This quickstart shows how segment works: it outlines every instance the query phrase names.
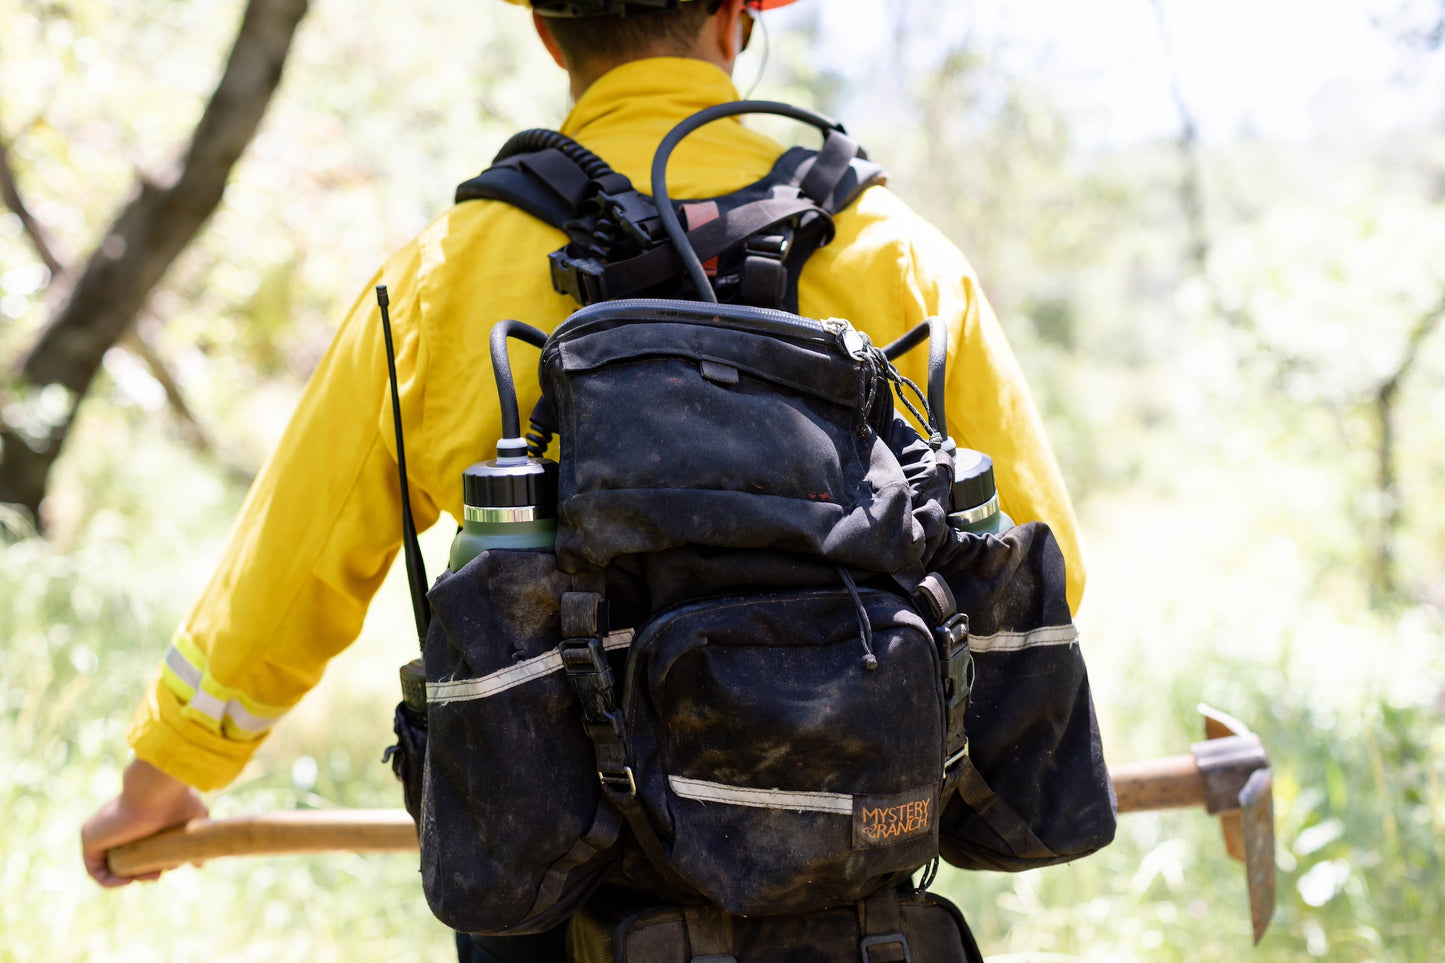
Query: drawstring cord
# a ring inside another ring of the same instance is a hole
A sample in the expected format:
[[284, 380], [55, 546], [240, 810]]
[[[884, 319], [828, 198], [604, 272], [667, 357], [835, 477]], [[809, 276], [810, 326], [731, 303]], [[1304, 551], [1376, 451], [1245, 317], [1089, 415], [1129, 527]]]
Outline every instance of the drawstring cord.
[[836, 567], [838, 572], [854, 603], [859, 622], [861, 639], [865, 652], [862, 662], [863, 667], [868, 670], [877, 670], [878, 661], [874, 653], [872, 644], [873, 638], [871, 626], [866, 610], [855, 582], [847, 570], [841, 567]]
[[861, 438], [867, 438], [871, 432], [868, 420], [877, 398], [879, 379], [891, 384], [898, 399], [917, 422], [930, 432], [929, 445], [936, 451], [945, 440], [934, 426], [933, 415], [925, 394], [913, 381], [902, 374], [884, 352], [869, 343], [865, 353], [855, 355], [861, 361], [859, 373], [860, 421], [857, 434]]

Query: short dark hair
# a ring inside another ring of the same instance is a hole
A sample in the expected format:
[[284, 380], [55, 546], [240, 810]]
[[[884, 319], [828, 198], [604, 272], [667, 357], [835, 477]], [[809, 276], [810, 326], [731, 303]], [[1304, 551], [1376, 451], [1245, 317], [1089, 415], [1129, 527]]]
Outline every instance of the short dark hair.
[[600, 64], [614, 64], [648, 55], [683, 54], [690, 50], [708, 20], [720, 6], [720, 0], [692, 0], [679, 4], [676, 8], [633, 16], [600, 16], [569, 18], [548, 18], [548, 24], [570, 67], [583, 69]]

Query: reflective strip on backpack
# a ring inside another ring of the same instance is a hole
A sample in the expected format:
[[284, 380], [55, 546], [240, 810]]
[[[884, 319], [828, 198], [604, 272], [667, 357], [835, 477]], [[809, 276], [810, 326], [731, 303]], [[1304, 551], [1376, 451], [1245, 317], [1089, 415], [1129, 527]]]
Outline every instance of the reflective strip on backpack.
[[[450, 703], [478, 700], [494, 696], [562, 669], [563, 665], [559, 650], [553, 650], [541, 655], [476, 678], [426, 684], [427, 701], [429, 705], [445, 705]], [[625, 648], [632, 642], [633, 630], [627, 629], [609, 633], [603, 640], [604, 651], [610, 651]]]
[[757, 808], [852, 815], [854, 811], [854, 798], [851, 794], [808, 791], [787, 791], [776, 789], [760, 789], [730, 785], [672, 775], [668, 781], [674, 793], [681, 797], [703, 802], [715, 802]]
[[968, 647], [973, 653], [1004, 652], [1013, 652], [1041, 646], [1072, 645], [1078, 642], [1077, 626], [1071, 625], [1047, 626], [1024, 632], [1000, 632], [986, 636], [968, 636]]
[[270, 706], [222, 684], [209, 674], [207, 655], [183, 632], [176, 635], [163, 660], [162, 677], [164, 686], [183, 703], [181, 714], [226, 737], [246, 741], [253, 741], [265, 735], [286, 712], [284, 708]]

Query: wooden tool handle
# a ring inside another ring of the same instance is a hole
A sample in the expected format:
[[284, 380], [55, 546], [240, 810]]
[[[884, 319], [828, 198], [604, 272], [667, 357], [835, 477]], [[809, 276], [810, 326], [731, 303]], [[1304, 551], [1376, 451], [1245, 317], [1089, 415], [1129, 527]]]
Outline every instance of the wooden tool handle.
[[110, 850], [107, 854], [108, 867], [118, 876], [131, 877], [188, 863], [232, 855], [283, 855], [330, 851], [375, 852], [416, 850], [416, 828], [410, 816], [402, 809], [381, 810], [297, 810], [217, 820], [201, 819]]
[[1193, 755], [1180, 755], [1124, 764], [1111, 768], [1109, 773], [1114, 785], [1120, 814], [1131, 812], [1198, 806], [1205, 804], [1205, 787], [1198, 763]]
[[[192, 862], [234, 855], [284, 855], [332, 851], [373, 852], [416, 850], [417, 844], [415, 825], [404, 809], [378, 810], [300, 810], [215, 820], [201, 819], [110, 850], [107, 855], [108, 867], [118, 876], [131, 877]], [[1184, 755], [1124, 764], [1110, 770], [1120, 813], [1204, 805], [1205, 785], [1194, 756]]]

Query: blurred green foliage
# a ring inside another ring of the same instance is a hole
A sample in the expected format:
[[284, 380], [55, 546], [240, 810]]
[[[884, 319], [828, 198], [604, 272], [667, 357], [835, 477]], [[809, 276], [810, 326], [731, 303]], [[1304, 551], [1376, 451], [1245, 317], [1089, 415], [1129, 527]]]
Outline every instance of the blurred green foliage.
[[[1027, 372], [1080, 509], [1091, 573], [1081, 626], [1111, 760], [1180, 753], [1201, 736], [1195, 705], [1206, 700], [1253, 724], [1275, 761], [1280, 899], [1275, 926], [1251, 952], [1243, 876], [1202, 811], [1127, 817], [1115, 846], [1078, 864], [1014, 876], [943, 872], [939, 887], [959, 900], [994, 960], [1437, 960], [1445, 958], [1442, 609], [1445, 605], [1445, 446], [1445, 334], [1410, 342], [1445, 293], [1445, 128], [1423, 124], [1388, 140], [1240, 141], [1200, 148], [1202, 224], [1190, 223], [1178, 146], [1165, 142], [1086, 152], [1075, 143], [1070, 120], [1030, 78], [1003, 73], [965, 40], [916, 57], [906, 16], [869, 63], [841, 66], [819, 55], [819, 16], [774, 36], [760, 95], [848, 112], [849, 127], [890, 170], [894, 188], [939, 223], [974, 260]], [[518, 10], [424, 0], [363, 17], [346, 5], [317, 3], [303, 28], [280, 95], [207, 231], [176, 265], [142, 321], [212, 441], [208, 449], [185, 444], [145, 366], [117, 350], [83, 412], [47, 505], [48, 543], [0, 513], [0, 810], [8, 813], [0, 855], [0, 959], [445, 959], [449, 940], [421, 903], [414, 862], [406, 856], [222, 861], [112, 893], [90, 885], [77, 858], [77, 826], [116, 786], [125, 723], [173, 627], [209, 572], [243, 491], [345, 307], [384, 255], [426, 223], [514, 129], [561, 121], [567, 94]], [[212, 84], [241, 4], [0, 0], [0, 124], [21, 189], [66, 262], [84, 255], [139, 171], [163, 178]], [[405, 590], [393, 574], [361, 637], [265, 746], [240, 783], [213, 801], [219, 815], [291, 807], [396, 805], [400, 797], [379, 754], [388, 741], [395, 667], [411, 650]], [[14, 359], [44, 320], [48, 281], [13, 215], [0, 214], [0, 358]], [[1382, 477], [1380, 389], [1403, 370], [1390, 412], [1395, 447]], [[859, 77], [906, 76], [907, 83], [865, 96]], [[428, 557], [441, 559], [446, 532], [434, 532]]]

